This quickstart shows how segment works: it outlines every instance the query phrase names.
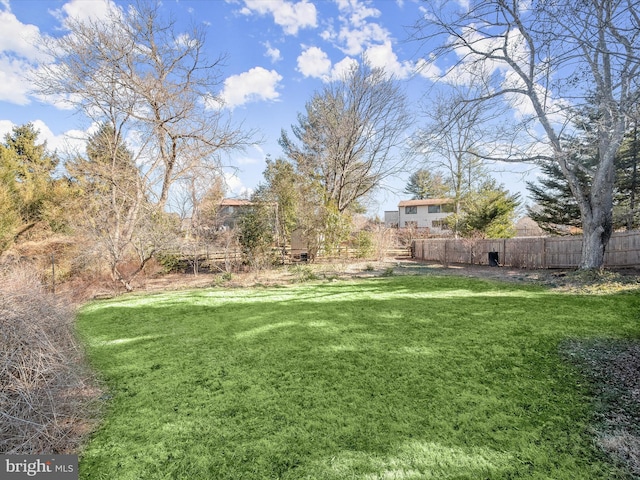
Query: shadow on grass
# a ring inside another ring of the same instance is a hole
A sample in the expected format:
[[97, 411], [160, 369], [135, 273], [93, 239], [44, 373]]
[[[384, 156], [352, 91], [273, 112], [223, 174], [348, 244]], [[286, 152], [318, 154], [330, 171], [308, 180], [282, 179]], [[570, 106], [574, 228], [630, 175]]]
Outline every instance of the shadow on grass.
[[569, 362], [575, 365], [587, 382], [587, 387], [593, 398], [594, 422], [599, 446], [640, 478], [640, 339], [591, 338], [590, 339], [571, 339], [561, 343], [560, 352]]
[[357, 478], [625, 478], [619, 470], [604, 461], [589, 439], [590, 408], [573, 370], [558, 358], [558, 344], [568, 337], [637, 334], [638, 301], [629, 296], [591, 298], [553, 294], [537, 288], [521, 288], [467, 279], [395, 277], [368, 281], [295, 286], [287, 289], [232, 291], [212, 290], [137, 298], [133, 304], [120, 300], [91, 305], [79, 318], [79, 330], [88, 343], [93, 365], [102, 373], [114, 397], [104, 425], [84, 452], [81, 464], [82, 478], [297, 478], [332, 479]]

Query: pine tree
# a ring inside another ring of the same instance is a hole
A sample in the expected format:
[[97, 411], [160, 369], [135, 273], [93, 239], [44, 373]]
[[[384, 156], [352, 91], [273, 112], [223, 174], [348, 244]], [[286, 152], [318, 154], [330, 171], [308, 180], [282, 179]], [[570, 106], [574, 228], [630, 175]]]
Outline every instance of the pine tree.
[[69, 218], [67, 204], [73, 193], [65, 179], [57, 176], [56, 171], [59, 161], [57, 155], [48, 151], [46, 142], [38, 143], [39, 132], [32, 123], [14, 127], [12, 131], [5, 136], [4, 144], [0, 144], [0, 214], [0, 251], [10, 246], [14, 241], [37, 225], [42, 226], [38, 229], [45, 232], [58, 231], [65, 229]]
[[420, 200], [430, 198], [439, 198], [446, 197], [449, 193], [449, 188], [445, 183], [442, 174], [438, 172], [434, 173], [426, 169], [419, 169], [410, 176], [404, 192], [412, 196], [412, 199]]
[[[457, 221], [459, 230], [463, 237], [468, 237], [480, 235], [485, 238], [509, 238], [515, 236], [515, 215], [520, 202], [520, 197], [519, 193], [513, 194], [491, 179], [483, 183], [478, 190], [468, 193], [462, 201], [463, 213]], [[456, 221], [452, 217], [450, 221]]]
[[640, 226], [640, 209], [638, 206], [638, 198], [640, 195], [640, 174], [639, 170], [640, 152], [640, 133], [638, 124], [640, 120], [637, 118], [633, 120], [631, 127], [627, 133], [619, 150], [616, 159], [616, 188], [614, 200], [614, 223], [620, 227], [624, 226], [627, 230], [631, 230]]
[[567, 227], [579, 228], [581, 224], [579, 207], [558, 165], [554, 163], [541, 166], [541, 170], [544, 176], [540, 179], [539, 183], [527, 182], [527, 189], [535, 205], [527, 207], [527, 214], [544, 230], [552, 234], [567, 234]]
[[[544, 230], [553, 234], [566, 234], [569, 226], [580, 229], [582, 225], [580, 211], [576, 200], [558, 164], [544, 164], [541, 168], [544, 175], [537, 183], [527, 182], [527, 188], [536, 205], [527, 208], [527, 213]], [[640, 133], [635, 121], [626, 136], [616, 156], [615, 166], [614, 205], [613, 228], [630, 230], [640, 225], [640, 212], [638, 211], [637, 200], [640, 193], [639, 161], [640, 153]], [[598, 154], [590, 121], [587, 117], [580, 125], [582, 134], [570, 140], [574, 143], [572, 163], [585, 191], [589, 192], [591, 185], [591, 173], [598, 162]]]

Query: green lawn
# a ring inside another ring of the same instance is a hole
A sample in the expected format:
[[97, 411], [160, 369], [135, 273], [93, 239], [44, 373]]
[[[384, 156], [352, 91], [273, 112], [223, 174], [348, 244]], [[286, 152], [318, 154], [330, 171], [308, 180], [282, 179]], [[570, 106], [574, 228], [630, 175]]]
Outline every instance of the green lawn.
[[146, 296], [132, 296], [90, 304], [80, 312], [78, 327], [94, 367], [102, 374], [110, 396], [103, 423], [82, 454], [80, 469], [82, 479], [397, 479], [605, 479], [626, 478], [596, 449], [590, 423], [593, 417], [586, 384], [574, 368], [562, 361], [558, 346], [568, 338], [637, 338], [640, 301], [635, 295], [583, 296], [553, 293], [543, 289], [449, 277], [390, 277], [352, 282], [329, 282], [286, 287], [226, 290], [215, 289]]

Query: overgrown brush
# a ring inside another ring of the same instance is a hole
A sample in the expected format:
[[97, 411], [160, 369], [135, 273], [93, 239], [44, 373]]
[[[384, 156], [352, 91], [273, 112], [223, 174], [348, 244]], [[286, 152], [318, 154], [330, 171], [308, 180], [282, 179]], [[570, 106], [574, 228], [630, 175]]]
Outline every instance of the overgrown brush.
[[90, 425], [88, 419], [92, 417], [90, 406], [98, 390], [91, 387], [74, 334], [73, 325], [74, 311], [69, 303], [47, 292], [34, 274], [26, 269], [15, 268], [9, 272], [0, 273], [0, 425], [0, 454], [43, 454], [70, 453], [77, 448], [80, 438]]

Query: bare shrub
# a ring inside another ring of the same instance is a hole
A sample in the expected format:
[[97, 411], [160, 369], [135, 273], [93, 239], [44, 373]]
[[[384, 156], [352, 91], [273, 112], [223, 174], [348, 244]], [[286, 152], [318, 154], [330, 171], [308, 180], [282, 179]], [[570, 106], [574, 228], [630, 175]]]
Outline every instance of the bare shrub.
[[0, 272], [0, 424], [0, 454], [42, 454], [68, 453], [76, 450], [82, 434], [91, 426], [88, 420], [96, 412], [89, 407], [98, 403], [91, 401], [98, 393], [97, 389], [91, 387], [87, 370], [83, 366], [81, 351], [77, 345], [73, 329], [74, 312], [72, 307], [62, 299], [46, 292], [38, 278], [30, 271], [24, 268], [15, 268], [8, 272]]

